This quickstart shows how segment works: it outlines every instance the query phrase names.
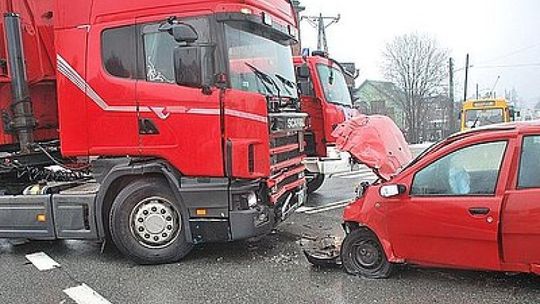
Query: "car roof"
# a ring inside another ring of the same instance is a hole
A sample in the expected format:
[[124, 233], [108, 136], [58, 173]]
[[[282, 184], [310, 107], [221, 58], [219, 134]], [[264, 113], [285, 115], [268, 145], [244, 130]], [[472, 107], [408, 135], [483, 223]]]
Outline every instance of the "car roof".
[[473, 135], [477, 135], [484, 134], [487, 132], [501, 132], [514, 130], [518, 134], [540, 131], [540, 120], [533, 120], [529, 121], [522, 121], [505, 123], [488, 125], [475, 128], [453, 134], [447, 139], [454, 139], [468, 137]]
[[495, 136], [503, 134], [509, 136], [521, 134], [540, 133], [540, 120], [532, 120], [530, 121], [523, 121], [488, 125], [456, 133], [434, 144], [425, 150], [423, 154], [430, 154], [440, 149], [448, 144], [465, 139], [476, 137], [486, 138], [485, 135], [491, 135]]

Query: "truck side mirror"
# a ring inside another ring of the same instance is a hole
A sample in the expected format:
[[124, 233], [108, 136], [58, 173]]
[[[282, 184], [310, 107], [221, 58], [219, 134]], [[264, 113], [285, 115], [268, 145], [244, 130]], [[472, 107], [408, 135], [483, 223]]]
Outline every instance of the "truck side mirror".
[[307, 79], [305, 80], [301, 80], [298, 84], [298, 88], [300, 92], [300, 95], [313, 97], [314, 95], [312, 83]]
[[380, 190], [379, 188], [379, 193], [382, 197], [387, 198], [397, 196], [406, 192], [406, 186], [397, 184], [393, 184], [391, 185], [387, 185], [381, 186]]
[[179, 85], [205, 89], [210, 88], [213, 84], [213, 78], [214, 70], [213, 57], [214, 47], [208, 45], [200, 46], [202, 45], [193, 46], [189, 45], [187, 46], [179, 46], [175, 48], [173, 57], [176, 83]]
[[176, 23], [175, 25], [174, 23], [170, 29], [170, 32], [176, 41], [180, 43], [183, 42], [189, 44], [193, 43], [198, 40], [198, 35], [196, 31], [193, 27], [193, 26], [183, 23]]
[[299, 79], [306, 79], [310, 77], [310, 73], [309, 68], [307, 64], [305, 64], [298, 66], [296, 69], [296, 74]]

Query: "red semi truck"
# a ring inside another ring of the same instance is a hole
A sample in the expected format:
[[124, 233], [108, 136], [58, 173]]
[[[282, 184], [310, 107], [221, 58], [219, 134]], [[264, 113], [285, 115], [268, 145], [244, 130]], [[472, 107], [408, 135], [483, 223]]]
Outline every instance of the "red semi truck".
[[336, 126], [360, 113], [353, 106], [352, 99], [345, 78], [346, 71], [338, 62], [330, 58], [322, 52], [314, 51], [312, 56], [295, 56], [294, 61], [299, 89], [301, 93], [301, 110], [309, 115], [308, 129], [305, 136], [306, 140], [306, 153], [307, 157], [305, 161], [307, 184], [309, 193], [316, 191], [322, 184], [327, 175], [352, 171], [352, 161], [349, 153], [340, 151], [335, 148], [335, 137], [331, 135]]
[[296, 20], [290, 2], [283, 0], [190, 1], [186, 0], [83, 0], [0, 0], [0, 10], [4, 15], [0, 29], [0, 105], [2, 120], [0, 127], [0, 237], [42, 240], [65, 239], [111, 239], [125, 255], [140, 263], [163, 263], [180, 260], [197, 243], [245, 239], [267, 233], [304, 201], [306, 190], [304, 172], [304, 131], [307, 115], [302, 113], [294, 82], [295, 77], [290, 44], [297, 40]]

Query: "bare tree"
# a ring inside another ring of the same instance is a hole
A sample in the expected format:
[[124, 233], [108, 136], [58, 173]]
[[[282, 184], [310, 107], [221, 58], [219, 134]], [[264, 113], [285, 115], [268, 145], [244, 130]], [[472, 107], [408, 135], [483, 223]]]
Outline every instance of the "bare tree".
[[383, 52], [383, 60], [382, 69], [385, 77], [399, 87], [405, 93], [395, 101], [402, 106], [407, 124], [407, 137], [410, 142], [418, 142], [425, 124], [426, 114], [429, 109], [429, 102], [432, 97], [442, 94], [445, 88], [444, 84], [448, 76], [447, 64], [448, 60], [448, 51], [440, 47], [435, 38], [425, 34], [411, 33], [395, 37], [391, 42], [387, 43]]

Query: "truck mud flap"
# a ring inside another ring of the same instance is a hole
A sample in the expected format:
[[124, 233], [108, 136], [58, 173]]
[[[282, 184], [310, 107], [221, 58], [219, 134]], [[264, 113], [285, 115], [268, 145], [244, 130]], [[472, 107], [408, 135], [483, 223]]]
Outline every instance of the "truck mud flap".
[[321, 237], [307, 239], [309, 238], [303, 238], [301, 241], [302, 248], [305, 256], [310, 263], [317, 266], [330, 267], [337, 267], [341, 266], [340, 251], [341, 245], [341, 241], [337, 237], [329, 236]]
[[55, 239], [55, 235], [52, 208], [50, 195], [36, 195], [34, 196], [4, 196], [0, 197], [0, 238], [25, 238], [37, 240], [50, 240]]

